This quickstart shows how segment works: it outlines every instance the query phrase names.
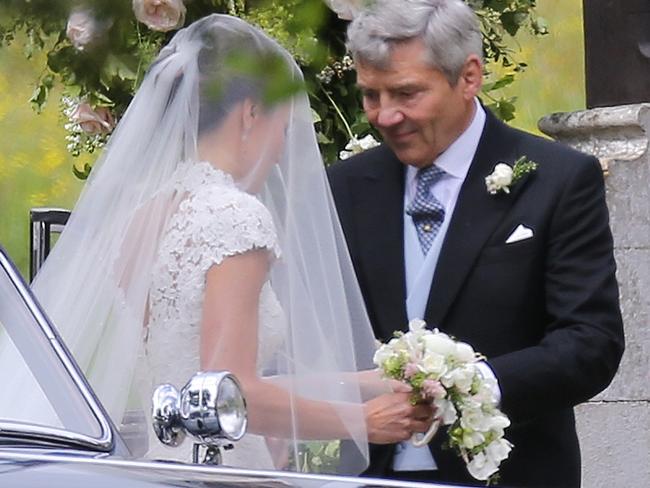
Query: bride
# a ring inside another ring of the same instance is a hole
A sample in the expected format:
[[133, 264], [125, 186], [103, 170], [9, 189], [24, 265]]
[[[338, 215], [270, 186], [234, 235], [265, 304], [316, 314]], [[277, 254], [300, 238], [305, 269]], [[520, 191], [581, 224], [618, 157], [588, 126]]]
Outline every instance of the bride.
[[[367, 460], [367, 443], [394, 443], [429, 428], [432, 413], [430, 407], [410, 405], [407, 390], [392, 391], [372, 368], [374, 341], [329, 191], [312, 124], [311, 110], [304, 92], [281, 100], [270, 96], [276, 87], [267, 72], [283, 67], [289, 85], [302, 81], [301, 73], [289, 54], [268, 36], [239, 19], [215, 13], [178, 32], [157, 57], [89, 179], [66, 228], [32, 286], [113, 419], [118, 423], [137, 392], [147, 403], [155, 385], [165, 382], [181, 387], [197, 370], [228, 369], [240, 379], [249, 410], [249, 434], [224, 456], [225, 465], [264, 468], [294, 469], [298, 444], [306, 440], [348, 439], [356, 448], [352, 471], [359, 473]], [[151, 435], [148, 457], [190, 460], [190, 444], [176, 450], [163, 447]]]

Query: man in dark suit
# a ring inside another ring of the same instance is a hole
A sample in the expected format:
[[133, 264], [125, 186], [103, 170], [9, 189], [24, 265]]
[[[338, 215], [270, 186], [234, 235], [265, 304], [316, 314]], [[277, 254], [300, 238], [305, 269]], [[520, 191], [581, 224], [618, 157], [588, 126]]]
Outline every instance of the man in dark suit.
[[[603, 390], [614, 376], [623, 351], [624, 342], [603, 178], [598, 160], [563, 146], [508, 127], [484, 109], [477, 99], [482, 83], [481, 33], [475, 13], [460, 0], [380, 0], [350, 23], [348, 36], [367, 117], [383, 136], [384, 144], [330, 168], [329, 177], [346, 239], [375, 333], [384, 342], [416, 316], [467, 343], [488, 357], [481, 370], [498, 381], [494, 392], [512, 423], [505, 436], [515, 447], [499, 469], [503, 486], [579, 487], [580, 483], [580, 457], [573, 407]], [[452, 452], [441, 448], [446, 435], [439, 431], [427, 450], [402, 445], [372, 446], [368, 475], [472, 484], [462, 461]], [[487, 189], [486, 178], [500, 161], [511, 166], [523, 155], [537, 167], [509, 184], [507, 176], [500, 187]]]

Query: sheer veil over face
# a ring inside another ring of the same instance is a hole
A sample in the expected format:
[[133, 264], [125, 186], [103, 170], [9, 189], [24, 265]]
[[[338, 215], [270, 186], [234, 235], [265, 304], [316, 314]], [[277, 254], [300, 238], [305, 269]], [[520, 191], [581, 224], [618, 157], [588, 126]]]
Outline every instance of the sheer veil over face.
[[[281, 256], [271, 261], [269, 279], [288, 323], [272, 368], [258, 364], [261, 377], [285, 389], [291, 397], [326, 402], [337, 408], [358, 453], [350, 471], [360, 472], [368, 458], [360, 386], [351, 372], [371, 368], [374, 341], [331, 197], [314, 132], [310, 108], [304, 92], [271, 104], [266, 95], [270, 82], [265, 74], [246, 67], [273, 58], [280, 59], [294, 81], [302, 81], [300, 70], [287, 52], [273, 40], [238, 18], [213, 14], [178, 32], [153, 63], [135, 97], [96, 164], [66, 228], [33, 285], [35, 291], [115, 422], [119, 424], [137, 388], [148, 398], [152, 386], [141, 348], [149, 326], [149, 306], [152, 272], [167, 225], [187, 197], [174, 183], [202, 161], [231, 176], [238, 189], [259, 199], [272, 217]], [[302, 435], [293, 429], [282, 434], [295, 454]], [[245, 350], [252, 345], [238, 343], [215, 346]], [[297, 419], [302, 414], [297, 407], [286, 412]]]

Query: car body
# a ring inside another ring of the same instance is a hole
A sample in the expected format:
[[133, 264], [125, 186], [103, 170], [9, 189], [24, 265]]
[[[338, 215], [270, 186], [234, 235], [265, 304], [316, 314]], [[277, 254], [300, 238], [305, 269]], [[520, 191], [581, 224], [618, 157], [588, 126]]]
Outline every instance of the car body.
[[3, 248], [0, 245], [0, 485], [4, 488], [31, 487], [138, 487], [299, 486], [312, 487], [331, 486], [342, 487], [367, 485], [405, 487], [434, 485], [335, 476], [311, 475], [278, 471], [260, 471], [214, 466], [137, 459], [131, 452], [137, 451], [136, 442], [121, 435], [96, 396], [54, 327]]

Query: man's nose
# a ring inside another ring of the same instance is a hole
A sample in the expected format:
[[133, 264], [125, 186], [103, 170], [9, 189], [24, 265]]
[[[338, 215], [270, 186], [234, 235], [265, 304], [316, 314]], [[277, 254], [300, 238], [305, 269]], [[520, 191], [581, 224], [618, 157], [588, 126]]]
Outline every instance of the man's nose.
[[385, 105], [380, 107], [377, 113], [376, 123], [378, 127], [383, 128], [388, 128], [398, 124], [404, 119], [403, 113], [396, 107], [391, 105]]

